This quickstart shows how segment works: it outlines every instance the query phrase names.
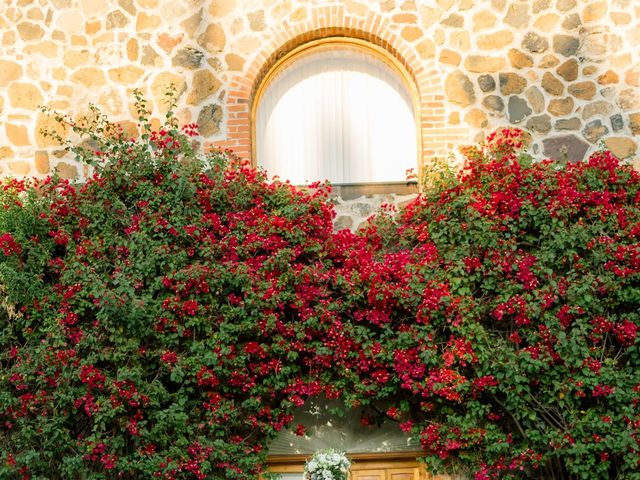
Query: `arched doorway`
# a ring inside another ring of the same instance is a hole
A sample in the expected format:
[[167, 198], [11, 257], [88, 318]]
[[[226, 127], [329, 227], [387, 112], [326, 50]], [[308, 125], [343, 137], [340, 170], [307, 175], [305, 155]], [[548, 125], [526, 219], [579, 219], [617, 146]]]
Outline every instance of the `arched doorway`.
[[[315, 451], [331, 448], [346, 452], [352, 463], [350, 480], [425, 480], [429, 478], [423, 465], [419, 464], [416, 459], [421, 454], [419, 441], [400, 429], [398, 422], [383, 416], [378, 416], [375, 421], [361, 421], [366, 418], [370, 418], [369, 411], [362, 408], [346, 409], [341, 401], [317, 397], [309, 400], [295, 411], [292, 426], [279, 434], [269, 446], [269, 472], [278, 474], [281, 480], [303, 480], [304, 465]], [[304, 426], [304, 434], [296, 434], [296, 425]]]

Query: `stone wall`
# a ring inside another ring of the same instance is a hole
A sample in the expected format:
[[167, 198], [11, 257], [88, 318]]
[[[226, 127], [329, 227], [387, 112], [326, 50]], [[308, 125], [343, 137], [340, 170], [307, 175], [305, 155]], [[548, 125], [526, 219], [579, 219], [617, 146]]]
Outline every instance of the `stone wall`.
[[640, 135], [640, 4], [635, 0], [276, 0], [2, 0], [0, 7], [0, 166], [3, 175], [46, 175], [53, 167], [69, 178], [81, 173], [40, 130], [49, 120], [36, 110], [39, 104], [80, 116], [92, 101], [129, 130], [136, 129], [131, 110], [132, 88], [140, 88], [151, 101], [158, 118], [166, 109], [161, 96], [171, 82], [177, 86], [179, 97], [178, 117], [184, 122], [198, 122], [207, 143], [231, 147], [247, 158], [251, 151], [250, 105], [259, 82], [279, 57], [307, 41], [329, 35], [347, 35], [361, 38], [384, 48], [404, 65], [416, 84], [423, 163], [435, 156], [445, 157], [457, 144], [475, 141], [498, 126], [513, 124], [531, 130], [533, 137], [534, 154], [579, 159], [602, 143], [621, 157], [638, 162]]

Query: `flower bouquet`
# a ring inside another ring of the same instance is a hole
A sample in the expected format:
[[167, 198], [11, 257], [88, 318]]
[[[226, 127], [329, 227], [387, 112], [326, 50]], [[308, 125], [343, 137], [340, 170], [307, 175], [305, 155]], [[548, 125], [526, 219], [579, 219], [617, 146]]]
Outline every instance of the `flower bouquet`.
[[330, 449], [315, 452], [312, 457], [305, 465], [304, 473], [305, 475], [305, 480], [347, 480], [349, 469], [351, 464], [345, 453]]

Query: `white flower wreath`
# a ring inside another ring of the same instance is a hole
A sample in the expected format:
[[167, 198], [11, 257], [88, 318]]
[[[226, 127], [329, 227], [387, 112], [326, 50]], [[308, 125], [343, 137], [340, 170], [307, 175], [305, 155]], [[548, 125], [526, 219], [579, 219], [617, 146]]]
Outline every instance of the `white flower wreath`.
[[316, 452], [309, 461], [306, 462], [304, 471], [306, 480], [347, 480], [349, 470], [351, 463], [344, 452], [339, 452], [333, 449], [327, 449]]

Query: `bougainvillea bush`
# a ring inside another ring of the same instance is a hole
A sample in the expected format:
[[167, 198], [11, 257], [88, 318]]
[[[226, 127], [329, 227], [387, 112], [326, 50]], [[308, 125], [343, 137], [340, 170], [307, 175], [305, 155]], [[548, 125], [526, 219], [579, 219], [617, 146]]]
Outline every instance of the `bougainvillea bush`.
[[194, 125], [178, 130], [172, 121], [155, 132], [145, 120], [144, 105], [140, 103], [142, 137], [130, 140], [101, 118], [84, 125], [70, 125], [91, 149], [73, 148], [76, 153], [96, 170], [82, 185], [55, 178], [33, 183], [9, 181], [2, 193], [4, 209], [0, 212], [4, 311], [0, 326], [0, 478], [210, 478], [253, 478], [265, 460], [267, 440], [291, 420], [289, 412], [307, 391], [300, 378], [307, 333], [305, 320], [328, 295], [329, 278], [324, 243], [332, 234], [332, 213], [323, 188], [303, 192], [287, 184], [267, 182], [265, 175], [224, 153], [196, 154], [191, 147]]
[[358, 267], [347, 264], [336, 275], [351, 293], [351, 305], [345, 305], [358, 346], [348, 360], [354, 395], [350, 401], [368, 403], [401, 422], [401, 427], [420, 437], [428, 465], [442, 471], [461, 463], [478, 480], [494, 478], [640, 478], [640, 359], [637, 332], [640, 321], [640, 175], [607, 152], [596, 153], [583, 163], [534, 162], [521, 150], [525, 136], [518, 130], [505, 130], [491, 136], [485, 145], [465, 149], [466, 165], [457, 178], [415, 200], [396, 221], [381, 219], [362, 236], [367, 247], [357, 247], [346, 257]]
[[0, 229], [0, 478], [63, 479], [252, 479], [263, 468], [270, 439], [292, 422], [292, 411], [312, 395], [343, 399], [346, 407], [363, 407], [362, 423], [373, 426], [384, 416], [420, 438], [429, 470], [463, 470], [478, 478], [633, 478], [639, 468], [640, 380], [637, 332], [640, 298], [640, 176], [604, 151], [579, 164], [534, 163], [520, 151], [521, 132], [507, 130], [466, 151], [467, 165], [460, 175], [421, 195], [395, 218], [385, 213], [359, 232], [334, 231], [327, 187], [300, 189], [275, 181], [225, 153], [200, 154], [192, 148], [195, 126], [178, 129], [172, 117], [154, 132], [147, 121], [144, 103], [139, 103], [141, 136], [130, 140], [101, 117], [81, 126], [61, 117], [68, 129], [89, 138], [73, 151], [93, 169], [84, 183], [74, 184], [55, 177], [39, 181], [8, 181], [1, 192]]

